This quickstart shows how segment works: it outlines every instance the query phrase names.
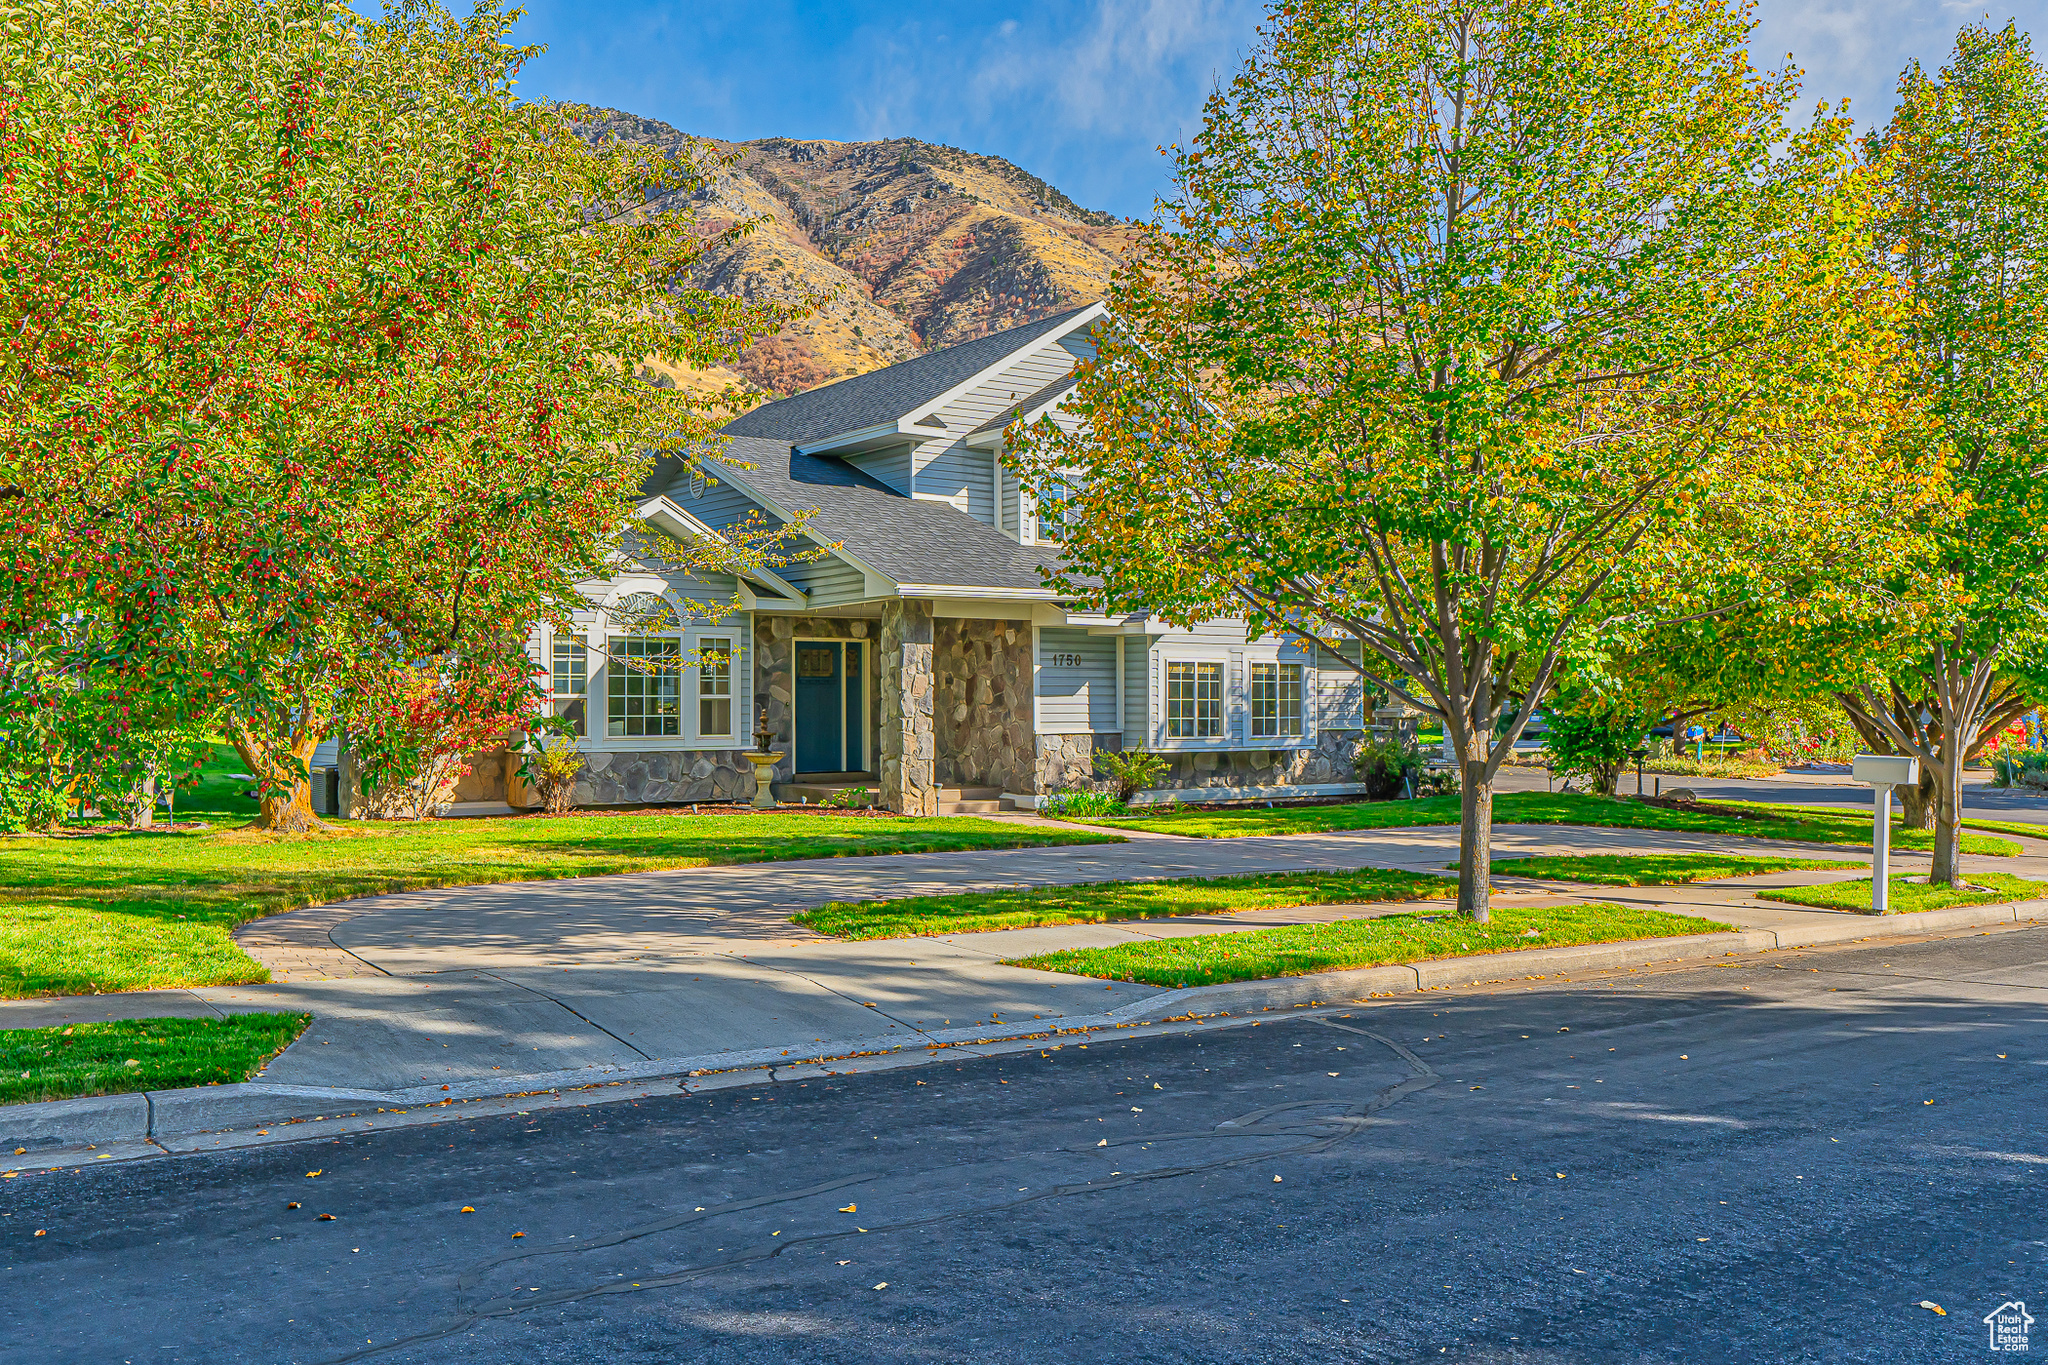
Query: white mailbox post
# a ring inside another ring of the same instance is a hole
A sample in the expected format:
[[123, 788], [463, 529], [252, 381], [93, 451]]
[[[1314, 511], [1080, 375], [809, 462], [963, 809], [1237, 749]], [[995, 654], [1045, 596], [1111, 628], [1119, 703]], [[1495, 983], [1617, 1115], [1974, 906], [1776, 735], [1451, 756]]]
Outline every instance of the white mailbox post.
[[1853, 779], [1873, 786], [1875, 790], [1875, 806], [1873, 836], [1872, 913], [1885, 914], [1888, 909], [1889, 840], [1891, 794], [1893, 786], [1917, 784], [1919, 775], [1917, 757], [1882, 755], [1856, 755], [1853, 761], [1852, 771]]

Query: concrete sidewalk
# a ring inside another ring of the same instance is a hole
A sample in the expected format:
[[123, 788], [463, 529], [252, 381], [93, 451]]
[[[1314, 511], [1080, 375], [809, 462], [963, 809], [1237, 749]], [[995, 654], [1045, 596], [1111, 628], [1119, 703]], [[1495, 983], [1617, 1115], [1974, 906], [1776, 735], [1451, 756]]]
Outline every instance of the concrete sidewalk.
[[[252, 1088], [374, 1096], [402, 1103], [427, 1093], [504, 1093], [581, 1076], [676, 1074], [713, 1058], [877, 1052], [970, 1036], [1158, 1014], [1175, 992], [1003, 966], [1004, 959], [1048, 950], [1386, 913], [1388, 906], [1334, 906], [851, 943], [819, 937], [788, 922], [790, 913], [831, 900], [888, 898], [998, 887], [1378, 866], [1440, 873], [1455, 857], [1455, 829], [1425, 828], [1220, 840], [1156, 837], [1115, 845], [818, 860], [386, 895], [289, 913], [247, 925], [240, 939], [278, 978], [255, 986], [0, 1003], [0, 1028], [106, 1019], [293, 1008], [315, 1014], [309, 1033], [269, 1066]], [[1774, 905], [1749, 894], [1767, 885], [1858, 876], [1857, 872], [1791, 874], [1679, 888], [1605, 888], [1502, 881], [1512, 899], [1564, 905], [1590, 899], [1659, 906], [1770, 935], [1762, 947], [1911, 932], [1903, 921]], [[1798, 857], [1855, 857], [1855, 851], [1640, 830], [1508, 825], [1495, 829], [1496, 856], [1575, 852], [1779, 852]], [[1972, 867], [2048, 876], [2048, 856], [1969, 860]], [[1309, 990], [1338, 990], [1332, 977], [1311, 977]], [[2013, 922], [2007, 907], [1968, 914]], [[1626, 945], [1636, 956], [1664, 951], [1653, 944]], [[1515, 953], [1479, 960], [1507, 970]]]

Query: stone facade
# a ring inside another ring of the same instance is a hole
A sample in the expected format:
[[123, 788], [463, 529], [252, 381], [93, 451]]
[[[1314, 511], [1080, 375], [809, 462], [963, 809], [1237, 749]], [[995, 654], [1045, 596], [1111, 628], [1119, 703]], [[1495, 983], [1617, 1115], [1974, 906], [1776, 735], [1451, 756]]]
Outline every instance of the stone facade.
[[1015, 793], [1034, 791], [1035, 760], [1034, 737], [1032, 631], [1029, 622], [948, 618], [934, 622], [933, 650], [935, 781], [939, 786], [992, 787]]
[[1154, 786], [1161, 789], [1183, 790], [1187, 789], [1302, 785], [1356, 782], [1352, 759], [1363, 734], [1356, 729], [1328, 729], [1318, 732], [1314, 748], [1269, 751], [1253, 750], [1226, 752], [1184, 752], [1172, 754], [1173, 766]]
[[[1312, 749], [1168, 752], [1171, 766], [1154, 785], [1154, 790], [1189, 790], [1311, 785], [1357, 781], [1352, 759], [1363, 733], [1352, 729], [1321, 730]], [[1042, 794], [1062, 790], [1111, 790], [1112, 784], [1095, 775], [1093, 751], [1121, 747], [1119, 734], [1080, 734], [1037, 736], [1037, 791]]]
[[1097, 776], [1092, 754], [1100, 749], [1122, 749], [1122, 735], [1116, 732], [1084, 733], [1035, 735], [1035, 782], [1032, 791], [1042, 794], [1065, 790], [1112, 790], [1114, 785]]
[[936, 815], [937, 801], [933, 655], [934, 621], [930, 603], [910, 599], [896, 599], [885, 603], [881, 626], [881, 718], [879, 732], [879, 780], [881, 805], [897, 813], [916, 815]]
[[[796, 639], [868, 640], [870, 647], [863, 651], [865, 667], [869, 670], [870, 713], [863, 742], [871, 747], [880, 717], [879, 652], [874, 646], [878, 623], [870, 619], [800, 616], [757, 616], [755, 627], [754, 674], [754, 714], [746, 718], [745, 730], [750, 741], [764, 713], [768, 728], [775, 734], [770, 746], [783, 752], [784, 758], [773, 770], [773, 781], [793, 781], [792, 730], [794, 683], [794, 648]], [[873, 768], [876, 756], [868, 754], [869, 768]], [[754, 787], [749, 773], [748, 792]]]
[[584, 754], [584, 769], [576, 784], [575, 803], [579, 806], [607, 806], [653, 803], [746, 801], [752, 798], [756, 784], [752, 766], [739, 750], [657, 750], [649, 751], [597, 751]]

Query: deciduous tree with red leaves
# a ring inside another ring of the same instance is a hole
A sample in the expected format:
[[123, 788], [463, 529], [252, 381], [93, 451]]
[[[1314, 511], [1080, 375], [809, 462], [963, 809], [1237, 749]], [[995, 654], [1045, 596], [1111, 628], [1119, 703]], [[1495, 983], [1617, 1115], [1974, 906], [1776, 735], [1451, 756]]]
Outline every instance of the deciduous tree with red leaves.
[[[310, 0], [150, 0], [117, 8], [80, 0], [32, 0], [0, 17], [0, 635], [26, 641], [85, 615], [98, 623], [114, 683], [192, 716], [216, 712], [260, 785], [264, 828], [311, 827], [305, 767], [351, 681], [457, 660], [469, 670], [517, 660], [530, 622], [563, 617], [627, 524], [648, 454], [700, 450], [724, 412], [719, 399], [641, 381], [641, 358], [706, 368], [777, 324], [777, 311], [688, 289], [682, 280], [702, 253], [752, 221], [708, 235], [648, 205], [701, 184], [716, 156], [588, 145], [567, 108], [515, 100], [512, 80], [530, 51], [505, 42], [511, 17], [488, 7], [459, 22], [431, 4], [397, 4], [375, 23]], [[768, 552], [760, 541], [677, 549], [730, 572]]]

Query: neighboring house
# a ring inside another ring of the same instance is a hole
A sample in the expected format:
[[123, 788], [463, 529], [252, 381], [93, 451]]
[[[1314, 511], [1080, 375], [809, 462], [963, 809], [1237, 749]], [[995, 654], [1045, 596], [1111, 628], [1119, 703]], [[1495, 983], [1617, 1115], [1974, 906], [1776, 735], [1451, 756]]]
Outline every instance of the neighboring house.
[[[1044, 585], [1060, 554], [1005, 457], [1004, 432], [1012, 422], [1059, 414], [1077, 362], [1092, 354], [1091, 329], [1107, 316], [1099, 303], [764, 405], [726, 426], [733, 466], [713, 465], [714, 483], [675, 459], [656, 464], [639, 511], [642, 525], [615, 577], [588, 585], [571, 633], [539, 632], [534, 657], [550, 674], [556, 709], [583, 722], [587, 804], [748, 798], [755, 780], [743, 753], [762, 724], [785, 759], [774, 770], [783, 795], [816, 798], [837, 785], [868, 785], [891, 810], [927, 815], [975, 801], [1031, 806], [1040, 794], [1091, 783], [1094, 750], [1143, 747], [1174, 758], [1163, 787], [1205, 799], [1352, 792], [1350, 757], [1364, 725], [1357, 675], [1279, 639], [1247, 639], [1242, 621], [1175, 629], [1144, 615], [1104, 616]], [[783, 522], [815, 508], [808, 530], [819, 556], [742, 579], [690, 576], [662, 546], [717, 535], [756, 514]], [[726, 653], [726, 665], [647, 672], [607, 661]], [[671, 611], [669, 630], [637, 634], [619, 623], [658, 605]]]

